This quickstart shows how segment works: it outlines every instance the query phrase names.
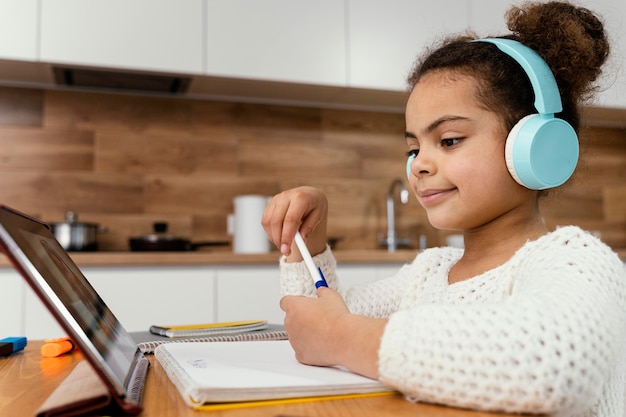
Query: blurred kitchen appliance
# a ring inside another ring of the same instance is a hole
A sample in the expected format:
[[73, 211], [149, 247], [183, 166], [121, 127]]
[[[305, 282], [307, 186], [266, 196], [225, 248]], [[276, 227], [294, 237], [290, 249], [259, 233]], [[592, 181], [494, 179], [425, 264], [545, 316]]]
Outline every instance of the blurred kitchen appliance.
[[60, 222], [50, 223], [51, 231], [64, 249], [68, 251], [94, 251], [98, 249], [97, 234], [106, 230], [96, 223], [82, 222], [78, 221], [78, 216], [75, 212], [69, 211], [65, 213], [65, 221]]
[[153, 225], [153, 233], [129, 238], [129, 246], [132, 251], [186, 251], [195, 250], [202, 246], [225, 246], [231, 243], [226, 241], [191, 242], [188, 238], [172, 235], [168, 233], [168, 224], [165, 222], [155, 222]]
[[229, 233], [233, 235], [233, 250], [235, 253], [248, 254], [269, 253], [271, 246], [270, 242], [261, 224], [262, 216], [270, 197], [259, 195], [241, 195], [234, 198], [234, 211], [233, 215], [229, 216], [228, 223]]

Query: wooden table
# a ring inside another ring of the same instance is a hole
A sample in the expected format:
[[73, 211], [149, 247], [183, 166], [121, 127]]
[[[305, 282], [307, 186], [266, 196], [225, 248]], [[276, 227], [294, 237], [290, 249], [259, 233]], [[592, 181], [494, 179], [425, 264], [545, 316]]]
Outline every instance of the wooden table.
[[[144, 410], [141, 415], [147, 417], [183, 417], [187, 416], [200, 417], [206, 415], [221, 417], [329, 417], [333, 416], [374, 417], [389, 416], [400, 417], [404, 416], [439, 417], [491, 417], [504, 415], [469, 411], [424, 404], [415, 404], [405, 401], [400, 395], [344, 400], [325, 401], [208, 412], [195, 411], [186, 405], [158, 362], [150, 355], [151, 367], [149, 371], [143, 400]], [[6, 357], [0, 358], [0, 416], [34, 416], [36, 411], [51, 393], [83, 358], [79, 352], [54, 358], [43, 358], [40, 354], [41, 341], [29, 341], [25, 351]]]

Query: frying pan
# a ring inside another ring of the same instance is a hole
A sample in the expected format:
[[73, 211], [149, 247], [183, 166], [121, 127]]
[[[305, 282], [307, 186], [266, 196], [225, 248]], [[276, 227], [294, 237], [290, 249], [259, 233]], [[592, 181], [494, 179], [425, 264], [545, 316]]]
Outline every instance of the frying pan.
[[188, 238], [169, 235], [167, 232], [168, 225], [164, 222], [157, 222], [153, 224], [154, 233], [146, 235], [133, 237], [129, 238], [129, 246], [132, 251], [191, 251], [204, 246], [225, 246], [230, 245], [230, 241], [215, 241], [191, 242]]

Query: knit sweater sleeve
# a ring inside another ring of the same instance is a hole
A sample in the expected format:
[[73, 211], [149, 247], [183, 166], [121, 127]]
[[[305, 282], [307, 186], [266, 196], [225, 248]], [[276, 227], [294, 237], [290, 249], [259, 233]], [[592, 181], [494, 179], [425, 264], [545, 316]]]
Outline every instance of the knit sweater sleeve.
[[[355, 314], [365, 315], [369, 317], [387, 317], [397, 310], [404, 290], [410, 277], [408, 266], [403, 267], [399, 273], [385, 280], [351, 288], [343, 288], [336, 272], [336, 261], [328, 245], [324, 252], [313, 257], [314, 263], [321, 268], [329, 287], [339, 291], [350, 311]], [[312, 297], [316, 297], [316, 289], [312, 278], [304, 262], [287, 263], [284, 256], [280, 261], [280, 273], [281, 295], [300, 295]]]
[[[510, 293], [498, 300], [461, 303], [413, 303], [391, 315], [382, 338], [379, 353], [379, 372], [381, 380], [415, 400], [483, 410], [568, 415], [623, 415], [624, 371], [622, 360], [626, 327], [626, 276], [622, 263], [608, 248], [576, 228], [559, 233], [551, 234], [535, 245], [527, 244], [499, 271], [510, 284]], [[616, 381], [609, 377], [619, 364]], [[610, 410], [609, 414], [597, 413], [598, 407]], [[612, 404], [620, 403], [621, 408], [611, 410]], [[618, 402], [606, 397], [619, 397]]]

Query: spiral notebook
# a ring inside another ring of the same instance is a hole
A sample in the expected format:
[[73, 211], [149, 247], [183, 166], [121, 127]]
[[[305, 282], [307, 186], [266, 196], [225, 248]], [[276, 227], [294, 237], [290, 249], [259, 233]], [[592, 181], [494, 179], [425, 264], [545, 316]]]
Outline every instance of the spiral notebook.
[[144, 353], [149, 354], [153, 353], [156, 348], [162, 344], [179, 343], [226, 342], [253, 341], [287, 340], [288, 336], [282, 325], [268, 323], [262, 329], [258, 330], [235, 333], [221, 334], [206, 336], [201, 336], [172, 338], [165, 336], [156, 335], [151, 332], [134, 332], [130, 334], [136, 342], [139, 349]]
[[174, 343], [163, 344], [157, 347], [154, 353], [156, 358], [187, 404], [194, 408], [205, 411], [235, 407], [245, 404], [259, 406], [268, 401], [275, 400], [283, 400], [305, 401], [309, 399], [335, 399], [339, 396], [347, 397], [391, 394], [395, 392], [380, 382], [351, 372], [341, 367], [322, 367], [305, 365], [297, 361], [288, 340], [281, 341], [253, 341], [242, 343], [219, 342], [182, 344]]
[[248, 320], [244, 321], [222, 322], [212, 323], [160, 326], [154, 325], [149, 328], [150, 332], [156, 335], [174, 338], [179, 337], [191, 337], [212, 336], [241, 333], [262, 330], [267, 328], [268, 324], [266, 320]]

